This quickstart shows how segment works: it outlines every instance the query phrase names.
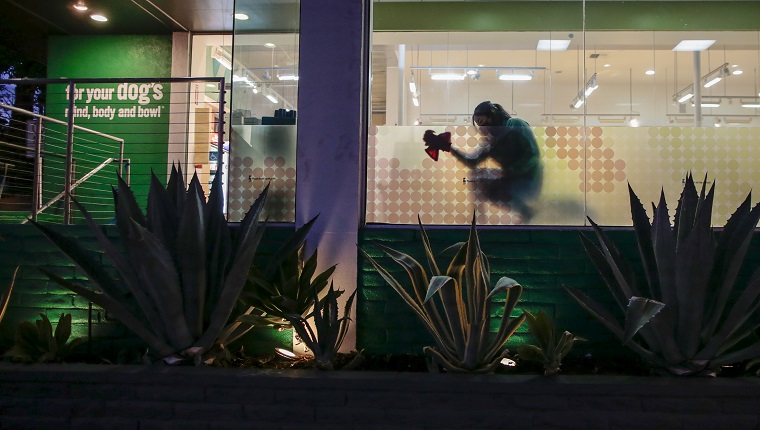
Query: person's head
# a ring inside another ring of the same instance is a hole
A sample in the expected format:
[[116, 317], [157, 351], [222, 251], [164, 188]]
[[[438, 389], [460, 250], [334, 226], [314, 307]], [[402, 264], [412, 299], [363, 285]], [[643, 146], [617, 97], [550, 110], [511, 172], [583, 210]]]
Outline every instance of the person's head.
[[474, 125], [480, 127], [484, 127], [502, 126], [506, 120], [507, 120], [511, 117], [501, 105], [487, 101], [478, 104], [474, 110], [472, 120]]

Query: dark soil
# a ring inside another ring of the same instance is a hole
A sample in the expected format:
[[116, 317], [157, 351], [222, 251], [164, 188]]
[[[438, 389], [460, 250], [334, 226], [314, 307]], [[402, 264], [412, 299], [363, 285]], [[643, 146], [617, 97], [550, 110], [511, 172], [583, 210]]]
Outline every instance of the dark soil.
[[[430, 372], [425, 356], [412, 354], [392, 355], [363, 354], [359, 356], [355, 351], [349, 354], [338, 354], [333, 362], [333, 366], [335, 370], [406, 372]], [[649, 370], [639, 361], [616, 358], [602, 359], [592, 357], [588, 355], [583, 357], [567, 357], [561, 368], [561, 374], [591, 375], [623, 375], [644, 376], [650, 374]], [[243, 354], [237, 354], [228, 360], [223, 360], [216, 365], [227, 367], [257, 368], [266, 369], [311, 369], [316, 367], [313, 359], [303, 359], [291, 360], [275, 355], [263, 357], [250, 357]], [[494, 373], [501, 374], [543, 374], [544, 370], [541, 364], [532, 362], [522, 361], [515, 355], [508, 357], [515, 362], [513, 366], [499, 366]]]

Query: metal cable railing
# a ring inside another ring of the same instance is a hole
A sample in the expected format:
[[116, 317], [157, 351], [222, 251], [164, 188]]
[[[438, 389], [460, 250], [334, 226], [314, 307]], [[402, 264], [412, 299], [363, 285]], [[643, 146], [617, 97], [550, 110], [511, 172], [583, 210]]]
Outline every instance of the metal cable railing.
[[28, 218], [42, 217], [46, 221], [68, 223], [77, 222], [70, 203], [71, 195], [82, 203], [98, 222], [107, 223], [113, 219], [113, 188], [117, 182], [117, 173], [124, 177], [141, 205], [145, 207], [152, 172], [164, 183], [173, 164], [183, 169], [188, 182], [195, 172], [207, 192], [218, 169], [224, 168], [224, 139], [224, 111], [225, 95], [223, 78], [182, 78], [160, 79], [127, 78], [123, 79], [76, 79], [0, 80], [0, 84], [38, 85], [45, 97], [44, 116], [8, 105], [0, 105], [0, 111], [4, 109], [12, 113], [2, 117], [11, 119], [0, 126], [0, 222], [23, 222]]

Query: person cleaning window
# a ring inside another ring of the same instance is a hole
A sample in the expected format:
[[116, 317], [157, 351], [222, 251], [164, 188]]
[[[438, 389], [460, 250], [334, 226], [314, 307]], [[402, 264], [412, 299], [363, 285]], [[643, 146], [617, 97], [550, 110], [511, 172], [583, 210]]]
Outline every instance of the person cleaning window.
[[[536, 138], [530, 126], [526, 121], [509, 115], [501, 105], [485, 100], [474, 109], [472, 121], [482, 135], [484, 140], [475, 151], [467, 152], [450, 143], [450, 133], [435, 134], [429, 129], [423, 138], [427, 146], [426, 151], [432, 158], [437, 159], [438, 151], [450, 152], [456, 159], [474, 170], [469, 181], [479, 183], [485, 196], [494, 203], [510, 208], [510, 212], [518, 214], [522, 223], [529, 223], [536, 213], [533, 206], [540, 194], [542, 186], [543, 166]], [[494, 161], [499, 167], [495, 169], [480, 166], [489, 159]]]

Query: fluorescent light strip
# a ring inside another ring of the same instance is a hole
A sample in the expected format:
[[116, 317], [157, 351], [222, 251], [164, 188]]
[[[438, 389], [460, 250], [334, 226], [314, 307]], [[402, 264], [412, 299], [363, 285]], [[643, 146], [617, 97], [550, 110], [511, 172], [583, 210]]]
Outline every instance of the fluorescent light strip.
[[455, 80], [464, 80], [466, 75], [465, 74], [447, 73], [437, 73], [431, 75], [431, 79], [434, 80], [442, 80], [446, 81]]
[[499, 80], [508, 81], [527, 81], [532, 80], [532, 75], [520, 74], [503, 74], [499, 75]]
[[282, 81], [298, 81], [299, 79], [299, 77], [295, 75], [289, 74], [291, 75], [278, 75], [278, 79]]
[[278, 101], [276, 97], [271, 94], [267, 94], [266, 97], [268, 99], [273, 103], [275, 104], [279, 102]]
[[682, 40], [671, 50], [676, 51], [703, 51], [707, 49], [715, 43], [715, 40]]
[[742, 107], [749, 108], [760, 108], [760, 103], [745, 103], [747, 104], [742, 104]]
[[687, 101], [693, 97], [694, 95], [691, 93], [689, 93], [684, 95], [680, 98], [678, 100], [679, 103], [683, 103]]
[[705, 88], [708, 88], [714, 85], [720, 81], [722, 80], [722, 76], [718, 76], [707, 82], [704, 85]]

